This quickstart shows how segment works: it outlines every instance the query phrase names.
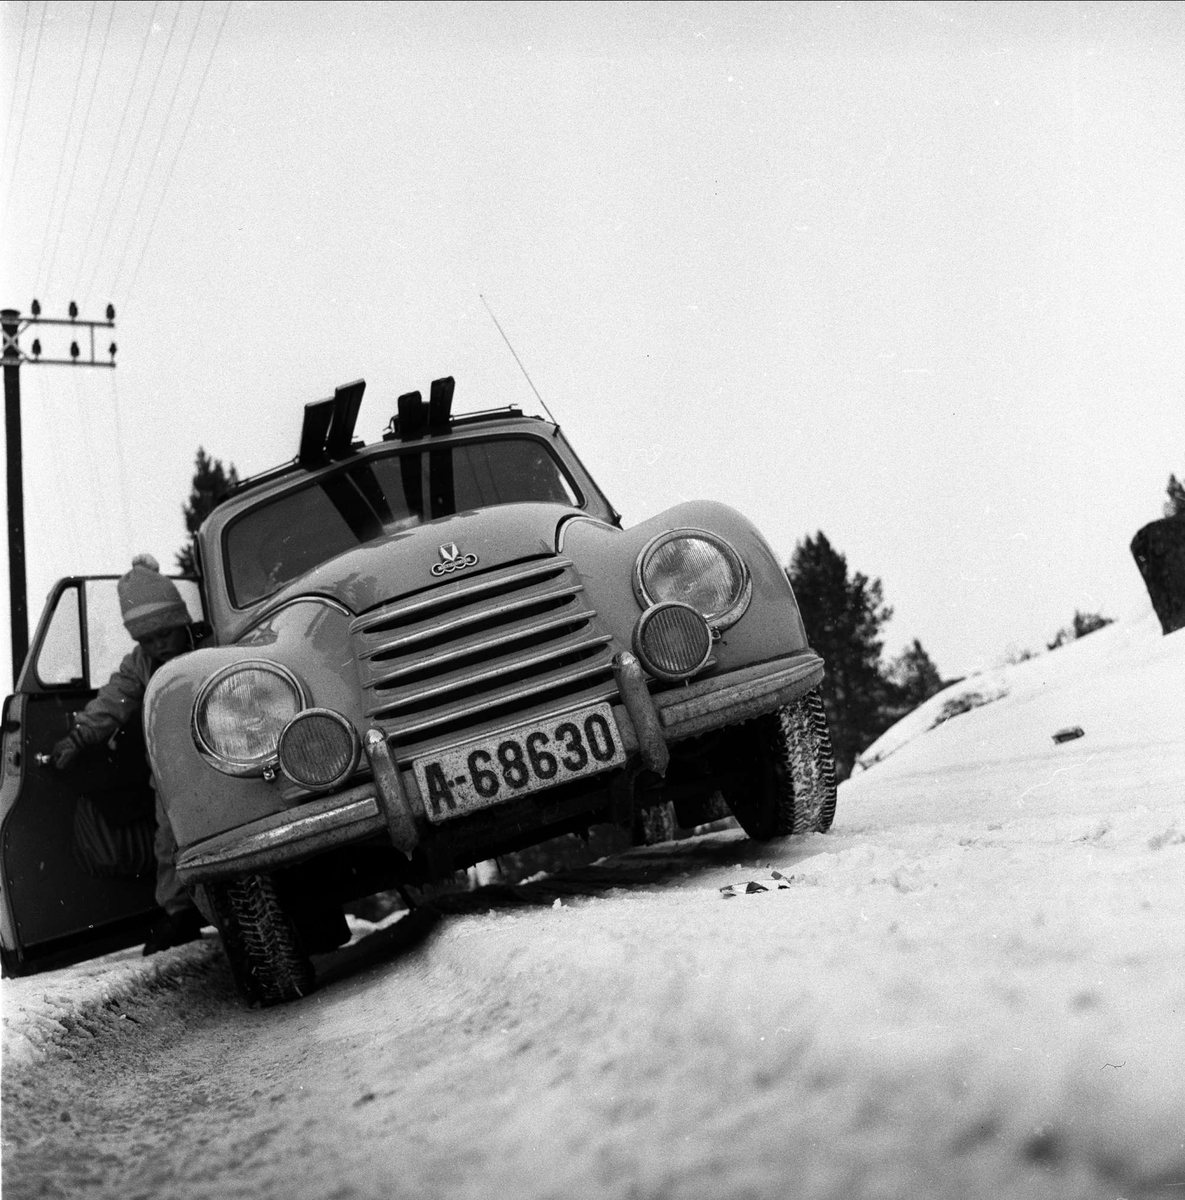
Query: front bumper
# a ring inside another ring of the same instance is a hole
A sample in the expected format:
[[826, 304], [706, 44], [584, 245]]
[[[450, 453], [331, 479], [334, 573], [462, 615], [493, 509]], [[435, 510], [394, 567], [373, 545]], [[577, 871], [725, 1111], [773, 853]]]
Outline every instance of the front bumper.
[[[373, 780], [328, 797], [322, 797], [209, 838], [180, 851], [176, 861], [178, 876], [188, 886], [287, 866], [327, 850], [365, 840], [386, 832], [392, 844], [409, 857], [422, 837], [431, 830], [412, 770], [402, 770], [392, 761], [384, 737], [363, 739], [374, 776]], [[757, 717], [792, 702], [817, 685], [823, 677], [823, 659], [811, 651], [691, 683], [650, 696], [634, 656], [620, 653], [613, 664], [620, 694], [612, 709], [627, 753], [661, 776], [666, 770], [668, 744]]]

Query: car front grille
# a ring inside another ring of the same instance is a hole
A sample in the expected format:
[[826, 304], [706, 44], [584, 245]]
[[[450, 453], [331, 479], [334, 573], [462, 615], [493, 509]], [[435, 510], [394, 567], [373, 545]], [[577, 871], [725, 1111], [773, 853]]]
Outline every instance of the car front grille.
[[517, 563], [459, 579], [370, 611], [351, 623], [366, 718], [385, 732], [397, 757], [405, 761], [425, 752], [434, 742], [463, 740], [523, 720], [558, 704], [568, 707], [617, 695], [611, 668], [611, 636], [602, 630], [570, 560], [554, 556]]

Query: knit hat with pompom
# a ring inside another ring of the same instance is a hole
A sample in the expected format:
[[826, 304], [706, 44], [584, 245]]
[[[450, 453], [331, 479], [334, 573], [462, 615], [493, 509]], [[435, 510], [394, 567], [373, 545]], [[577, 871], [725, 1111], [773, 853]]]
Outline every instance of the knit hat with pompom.
[[134, 557], [131, 570], [119, 579], [117, 588], [123, 622], [131, 637], [138, 639], [190, 624], [191, 617], [181, 596], [173, 582], [160, 574], [159, 564], [151, 555], [141, 554]]

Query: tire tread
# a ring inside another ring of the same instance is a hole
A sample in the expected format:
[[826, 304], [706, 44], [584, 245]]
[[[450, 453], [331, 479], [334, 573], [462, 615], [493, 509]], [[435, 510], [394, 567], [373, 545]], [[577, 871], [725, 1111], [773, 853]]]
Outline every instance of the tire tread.
[[303, 997], [315, 988], [314, 969], [278, 896], [273, 880], [267, 874], [255, 874], [232, 881], [210, 885], [210, 892], [224, 946], [238, 987], [248, 1000], [267, 1006]]
[[833, 823], [836, 806], [836, 782], [834, 760], [821, 693], [817, 687], [786, 706], [749, 723], [751, 749], [760, 762], [755, 767], [752, 794], [733, 794], [729, 805], [748, 836], [761, 841], [797, 833], [826, 832]]

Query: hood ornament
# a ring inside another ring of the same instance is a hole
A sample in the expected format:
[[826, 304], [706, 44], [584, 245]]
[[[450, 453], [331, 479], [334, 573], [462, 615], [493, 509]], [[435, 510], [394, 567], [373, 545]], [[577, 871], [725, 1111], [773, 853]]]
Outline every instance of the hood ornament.
[[475, 554], [469, 553], [462, 554], [455, 543], [447, 543], [438, 547], [441, 561], [431, 567], [431, 575], [440, 577], [477, 564], [479, 560]]

